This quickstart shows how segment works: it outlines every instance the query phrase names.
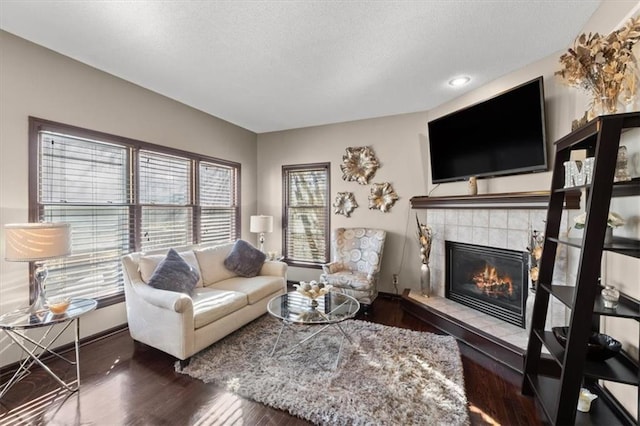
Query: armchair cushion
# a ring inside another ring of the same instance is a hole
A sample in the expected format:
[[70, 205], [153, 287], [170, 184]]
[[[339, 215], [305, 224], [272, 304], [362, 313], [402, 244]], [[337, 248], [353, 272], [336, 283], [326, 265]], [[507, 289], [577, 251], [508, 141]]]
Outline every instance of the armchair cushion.
[[170, 249], [166, 257], [162, 260], [149, 280], [148, 284], [152, 287], [159, 289], [184, 293], [191, 295], [199, 279], [199, 275], [196, 270], [183, 259], [174, 249]]
[[231, 271], [235, 272], [238, 276], [245, 277], [255, 277], [260, 271], [266, 258], [265, 254], [244, 240], [237, 240], [228, 256], [224, 261], [224, 266]]
[[333, 274], [342, 271], [346, 270], [346, 266], [343, 262], [335, 261], [337, 262], [332, 262], [322, 265], [323, 271], [326, 274]]
[[358, 290], [370, 290], [375, 284], [375, 279], [371, 276], [365, 273], [348, 271], [342, 271], [332, 274], [324, 274], [320, 277], [323, 281], [336, 287], [345, 288], [350, 288]]

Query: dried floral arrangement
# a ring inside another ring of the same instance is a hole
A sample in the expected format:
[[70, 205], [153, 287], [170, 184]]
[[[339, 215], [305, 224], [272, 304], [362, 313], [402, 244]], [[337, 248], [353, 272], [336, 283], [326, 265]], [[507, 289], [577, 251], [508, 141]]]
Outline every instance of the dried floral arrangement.
[[421, 260], [423, 264], [428, 264], [429, 262], [430, 253], [433, 239], [433, 234], [432, 229], [427, 225], [421, 224], [416, 214], [416, 219], [418, 231], [417, 234], [420, 247], [420, 252]]
[[573, 47], [560, 57], [560, 62], [564, 68], [555, 73], [567, 84], [574, 87], [582, 88], [592, 95], [593, 107], [601, 107], [608, 112], [615, 112], [617, 108], [618, 97], [623, 93], [626, 100], [632, 100], [636, 94], [638, 86], [638, 71], [637, 62], [632, 51], [633, 46], [640, 40], [640, 16], [629, 20], [623, 27], [605, 36], [597, 33], [582, 34], [575, 41]]
[[532, 283], [532, 287], [534, 291], [537, 287], [537, 283], [539, 278], [539, 270], [541, 257], [542, 255], [544, 239], [544, 235], [542, 232], [535, 230], [531, 230], [530, 235], [530, 242], [527, 250], [530, 256], [530, 268], [529, 273]]

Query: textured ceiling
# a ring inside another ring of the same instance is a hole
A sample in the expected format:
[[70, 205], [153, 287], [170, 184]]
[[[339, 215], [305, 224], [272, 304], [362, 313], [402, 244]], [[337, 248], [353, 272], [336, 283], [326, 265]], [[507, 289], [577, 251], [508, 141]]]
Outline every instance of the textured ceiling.
[[[258, 133], [418, 111], [430, 109], [494, 79], [553, 53], [567, 48], [599, 5], [600, 1], [529, 0], [371, 1], [58, 1], [0, 1], [0, 28], [104, 71]], [[446, 84], [449, 79], [460, 74], [472, 76], [472, 83], [461, 89], [453, 89]]]

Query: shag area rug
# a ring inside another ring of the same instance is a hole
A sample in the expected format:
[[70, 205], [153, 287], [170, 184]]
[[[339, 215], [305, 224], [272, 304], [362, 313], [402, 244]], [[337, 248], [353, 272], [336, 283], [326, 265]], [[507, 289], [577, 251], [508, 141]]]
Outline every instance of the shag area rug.
[[[453, 337], [409, 330], [356, 320], [345, 321], [340, 325], [352, 337], [353, 344], [345, 339], [338, 367], [333, 368], [340, 344], [340, 332], [334, 328], [328, 329], [287, 355], [287, 348], [278, 350], [272, 358], [270, 353], [281, 327], [279, 320], [265, 315], [194, 356], [188, 366], [183, 369], [176, 363], [177, 371], [198, 379], [223, 386], [236, 394], [321, 425], [465, 425], [469, 424], [461, 358], [457, 344]], [[298, 325], [285, 329], [278, 347], [290, 346], [318, 328]]]

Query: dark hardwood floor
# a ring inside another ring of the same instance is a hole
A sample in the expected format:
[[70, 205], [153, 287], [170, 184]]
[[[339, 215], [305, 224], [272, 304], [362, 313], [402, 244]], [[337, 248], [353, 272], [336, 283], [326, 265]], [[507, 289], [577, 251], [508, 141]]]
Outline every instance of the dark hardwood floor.
[[[38, 369], [12, 388], [0, 402], [0, 425], [27, 424], [70, 425], [211, 425], [226, 424], [249, 425], [304, 425], [308, 423], [285, 413], [236, 396], [219, 387], [174, 372], [174, 358], [150, 347], [133, 342], [126, 330], [81, 347], [81, 389], [75, 393], [57, 390], [56, 383], [44, 372]], [[472, 425], [540, 425], [533, 400], [521, 395], [517, 383], [518, 379], [496, 364], [479, 363], [471, 352], [462, 347], [466, 388]], [[378, 297], [371, 316], [364, 319], [387, 325], [434, 332], [430, 326], [401, 310], [399, 300]], [[74, 376], [72, 370], [58, 361], [51, 361], [54, 370], [69, 378]], [[424, 419], [424, 425], [430, 425], [429, 419]]]

